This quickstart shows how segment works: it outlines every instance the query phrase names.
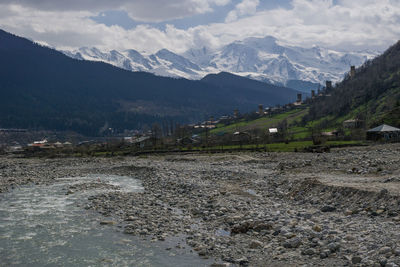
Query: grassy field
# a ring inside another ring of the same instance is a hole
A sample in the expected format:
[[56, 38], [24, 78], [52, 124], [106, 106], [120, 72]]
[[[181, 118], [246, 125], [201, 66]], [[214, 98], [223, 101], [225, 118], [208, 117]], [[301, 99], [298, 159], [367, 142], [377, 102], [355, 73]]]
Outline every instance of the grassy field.
[[[266, 131], [270, 128], [275, 128], [285, 120], [287, 123], [287, 134], [290, 139], [299, 140], [303, 140], [311, 137], [313, 128], [318, 128], [319, 131], [324, 132], [328, 132], [336, 130], [343, 124], [343, 121], [354, 117], [352, 113], [342, 117], [327, 116], [314, 121], [310, 121], [304, 126], [299, 126], [299, 123], [308, 112], [308, 108], [297, 108], [286, 112], [256, 119], [249, 121], [242, 120], [229, 125], [218, 124], [216, 128], [210, 131], [210, 134], [215, 135], [231, 134], [237, 131], [242, 132], [246, 132], [254, 130]], [[346, 136], [350, 134], [349, 130], [344, 129]], [[319, 127], [324, 125], [324, 127]]]
[[[293, 141], [295, 142], [283, 143], [285, 142], [266, 144], [265, 147], [268, 152], [292, 152], [296, 150], [299, 151], [303, 150], [305, 148], [313, 145], [313, 141]], [[253, 144], [249, 145], [243, 145], [219, 146], [211, 147], [203, 149], [204, 150], [231, 150], [243, 148], [244, 149], [257, 149], [255, 148], [263, 149], [264, 145], [258, 145]], [[360, 141], [328, 141], [323, 145], [330, 146], [337, 146], [356, 145], [360, 145], [364, 144]], [[193, 148], [196, 149], [202, 150], [201, 148]]]
[[293, 123], [302, 119], [302, 117], [306, 115], [309, 109], [304, 109], [298, 108], [282, 113], [270, 116], [264, 117], [250, 121], [244, 121], [244, 120], [225, 126], [220, 124], [214, 129], [209, 132], [216, 135], [224, 133], [233, 133], [237, 131], [248, 131], [256, 129], [265, 130], [269, 128], [277, 127], [282, 121], [286, 119], [289, 127]]
[[[286, 152], [303, 151], [305, 148], [313, 145], [313, 141], [294, 141], [287, 143], [282, 142], [280, 143], [261, 144], [257, 145], [253, 144], [247, 145], [237, 145], [205, 147], [184, 147], [178, 148], [178, 147], [166, 149], [159, 148], [154, 150], [140, 150], [129, 148], [129, 147], [121, 149], [105, 150], [94, 150], [86, 149], [88, 150], [70, 151], [72, 153], [64, 153], [67, 151], [53, 150], [41, 151], [41, 153], [31, 155], [31, 156], [46, 157], [62, 157], [67, 155], [74, 157], [114, 157], [132, 155], [152, 154], [163, 153], [171, 153], [192, 151], [193, 152], [229, 152], [233, 150], [250, 149], [258, 149], [270, 152]], [[340, 146], [359, 145], [363, 145], [363, 142], [359, 141], [329, 141], [324, 144], [324, 146]]]

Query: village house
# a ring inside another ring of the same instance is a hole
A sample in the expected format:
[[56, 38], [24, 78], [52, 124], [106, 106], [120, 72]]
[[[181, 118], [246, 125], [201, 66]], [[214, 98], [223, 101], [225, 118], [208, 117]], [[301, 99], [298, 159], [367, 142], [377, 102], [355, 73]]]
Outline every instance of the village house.
[[353, 129], [357, 128], [361, 128], [363, 125], [363, 121], [358, 119], [350, 119], [343, 122], [343, 127], [346, 128]]
[[139, 137], [133, 140], [132, 143], [133, 144], [138, 148], [144, 149], [147, 148], [151, 148], [153, 145], [151, 138], [151, 136], [141, 136], [143, 137]]
[[374, 128], [367, 131], [367, 139], [376, 141], [381, 140], [388, 142], [400, 142], [400, 129], [389, 125], [383, 124], [379, 126]]

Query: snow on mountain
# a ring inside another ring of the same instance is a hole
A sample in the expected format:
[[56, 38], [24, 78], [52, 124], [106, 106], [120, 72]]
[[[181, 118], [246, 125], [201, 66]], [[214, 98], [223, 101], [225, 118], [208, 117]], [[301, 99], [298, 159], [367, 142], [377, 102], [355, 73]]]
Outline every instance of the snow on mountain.
[[[344, 74], [349, 71], [351, 65], [359, 66], [368, 59], [375, 57], [378, 53], [362, 53], [358, 52], [348, 53], [335, 51], [318, 47], [306, 48], [282, 45], [274, 38], [269, 36], [264, 38], [250, 38], [232, 43], [215, 52], [210, 58], [210, 65], [221, 71], [232, 72], [236, 74], [244, 74], [253, 78], [273, 81], [285, 84], [289, 80], [299, 80], [308, 81], [316, 83], [322, 83], [326, 80], [336, 81], [341, 80]], [[189, 53], [186, 53], [187, 57], [194, 63], [202, 63], [203, 56], [198, 58]]]
[[135, 50], [103, 52], [96, 48], [83, 47], [75, 51], [64, 51], [66, 55], [78, 59], [103, 61], [128, 70], [152, 72], [156, 75], [174, 77], [182, 77], [190, 79], [199, 79], [210, 73], [215, 73], [223, 71], [247, 77], [272, 83], [286, 84], [290, 80], [298, 80], [322, 84], [327, 80], [338, 81], [342, 79], [344, 74], [349, 71], [351, 65], [359, 66], [367, 60], [377, 56], [378, 52], [340, 52], [319, 47], [305, 48], [281, 44], [278, 40], [270, 36], [263, 38], [248, 38], [242, 41], [237, 41], [227, 45], [218, 50], [214, 51], [204, 47], [200, 49], [191, 49], [180, 55], [174, 53], [166, 49], [161, 50], [154, 54], [148, 55], [142, 54]]

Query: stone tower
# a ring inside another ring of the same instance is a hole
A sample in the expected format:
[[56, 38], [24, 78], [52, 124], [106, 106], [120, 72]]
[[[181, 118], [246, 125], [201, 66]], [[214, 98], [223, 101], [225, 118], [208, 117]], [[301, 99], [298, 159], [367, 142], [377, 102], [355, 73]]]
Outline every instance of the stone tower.
[[302, 94], [297, 94], [297, 102], [300, 103], [302, 102]]
[[350, 77], [353, 78], [355, 77], [356, 69], [355, 71], [355, 66], [351, 66], [350, 73]]
[[234, 111], [234, 118], [238, 118], [239, 116], [239, 111], [240, 110], [236, 109]]
[[329, 91], [332, 89], [332, 81], [326, 81], [326, 90]]
[[259, 104], [258, 107], [258, 111], [259, 115], [263, 115], [264, 113], [264, 109], [262, 104]]

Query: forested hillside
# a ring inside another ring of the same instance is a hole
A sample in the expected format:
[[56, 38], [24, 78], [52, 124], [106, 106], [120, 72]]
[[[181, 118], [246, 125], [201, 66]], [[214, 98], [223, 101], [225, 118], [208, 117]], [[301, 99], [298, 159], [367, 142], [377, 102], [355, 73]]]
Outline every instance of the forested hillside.
[[400, 42], [398, 42], [380, 56], [367, 62], [356, 70], [354, 77], [347, 75], [345, 79], [330, 90], [325, 93], [329, 96], [316, 98], [311, 105], [309, 114], [305, 118], [305, 120], [316, 120], [326, 117], [325, 124], [332, 124], [339, 123], [345, 119], [356, 118], [365, 121], [367, 127], [371, 127], [379, 124], [384, 123], [399, 127], [400, 125]]
[[104, 63], [75, 60], [55, 50], [42, 46], [0, 30], [0, 128], [17, 128], [63, 130], [70, 130], [89, 135], [99, 135], [105, 129], [112, 128], [117, 131], [140, 128], [145, 124], [150, 125], [156, 121], [191, 122], [204, 119], [211, 115], [217, 115], [232, 112], [235, 107], [245, 112], [255, 109], [258, 104], [270, 105], [283, 104], [295, 99], [297, 91], [289, 89], [273, 94], [268, 90], [255, 90], [243, 84], [234, 90], [227, 86], [219, 86], [204, 82], [160, 77], [148, 73], [126, 71]]

